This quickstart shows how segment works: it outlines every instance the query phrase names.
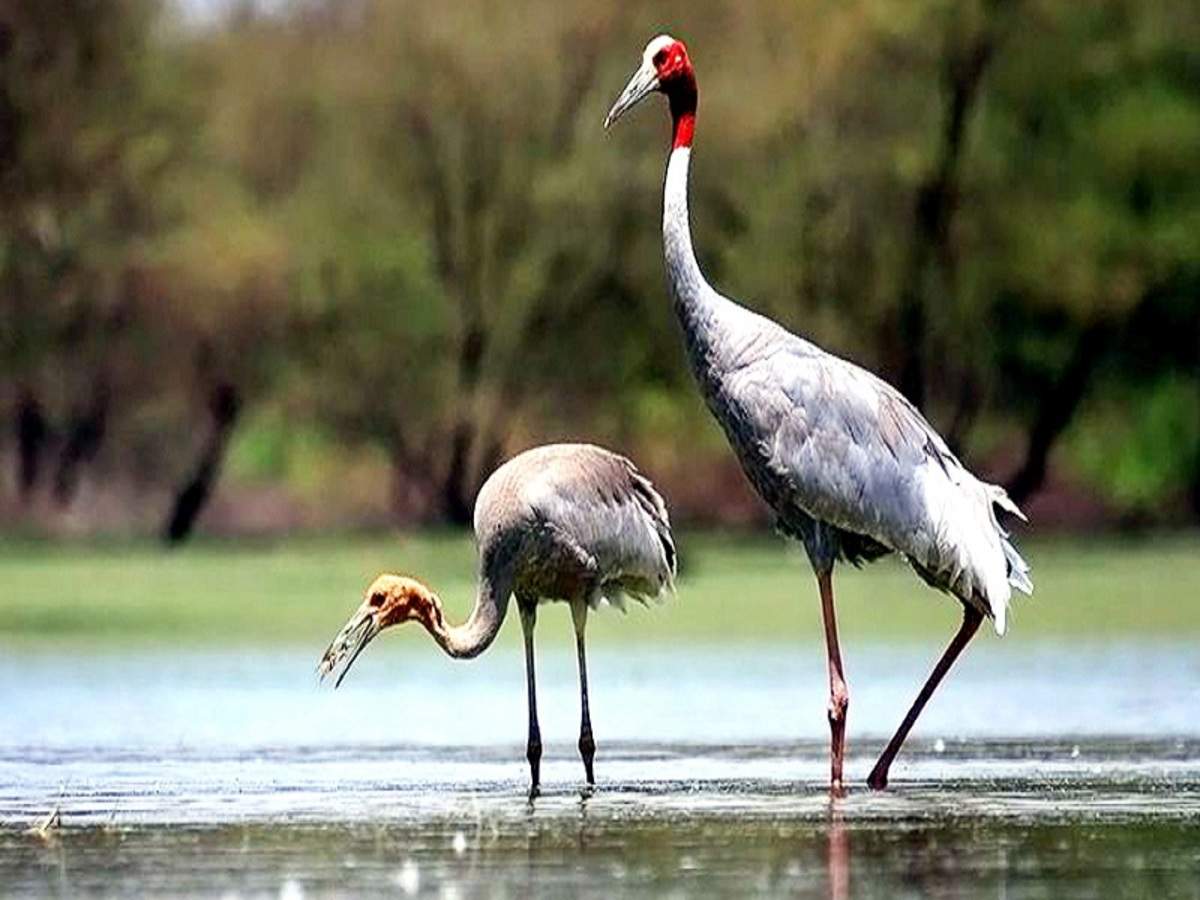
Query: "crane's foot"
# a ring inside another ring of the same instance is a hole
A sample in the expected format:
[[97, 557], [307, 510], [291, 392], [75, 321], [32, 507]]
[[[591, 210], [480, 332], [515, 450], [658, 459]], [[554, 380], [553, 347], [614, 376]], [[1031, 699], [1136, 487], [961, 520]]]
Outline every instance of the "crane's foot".
[[580, 789], [580, 798], [584, 800], [589, 799], [595, 794], [596, 790], [594, 782], [589, 782]]
[[540, 739], [540, 733], [531, 734], [527, 747], [527, 756], [530, 772], [530, 786], [528, 798], [530, 802], [540, 795], [540, 762], [542, 755], [542, 747]]
[[539, 743], [535, 749], [531, 749], [530, 754], [530, 773], [531, 777], [528, 795], [528, 800], [531, 804], [535, 799], [541, 795], [540, 784], [540, 763], [541, 749]]
[[887, 767], [882, 767], [877, 764], [868, 776], [867, 783], [872, 790], [879, 791], [885, 790], [888, 785], [888, 771]]
[[827, 713], [831, 736], [830, 753], [830, 788], [831, 796], [843, 796], [845, 792], [843, 779], [845, 744], [845, 735], [849, 697], [844, 681], [839, 677], [832, 681], [831, 690]]
[[594, 760], [596, 748], [595, 742], [589, 726], [585, 725], [579, 740], [578, 747], [585, 770], [585, 776], [588, 784], [594, 786], [595, 781], [594, 774]]

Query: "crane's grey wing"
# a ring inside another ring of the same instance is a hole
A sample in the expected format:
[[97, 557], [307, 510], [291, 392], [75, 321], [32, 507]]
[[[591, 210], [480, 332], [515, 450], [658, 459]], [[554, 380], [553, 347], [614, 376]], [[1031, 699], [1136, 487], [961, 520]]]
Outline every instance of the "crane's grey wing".
[[782, 342], [747, 365], [730, 372], [727, 381], [731, 405], [743, 411], [739, 419], [746, 441], [770, 479], [789, 495], [775, 502], [793, 502], [810, 516], [849, 532], [865, 535], [907, 556], [924, 578], [993, 614], [998, 630], [1003, 630], [1010, 585], [1030, 588], [1025, 565], [996, 521], [993, 503], [1020, 514], [1001, 488], [977, 480], [959, 461], [914, 407], [889, 385], [859, 367], [800, 342]]
[[526, 500], [542, 524], [586, 559], [594, 575], [593, 588], [589, 599], [595, 606], [602, 598], [623, 608], [625, 594], [645, 602], [673, 588], [677, 556], [665, 502], [649, 480], [628, 459], [592, 445], [565, 445], [569, 452], [542, 460], [540, 476], [532, 481], [525, 493]]

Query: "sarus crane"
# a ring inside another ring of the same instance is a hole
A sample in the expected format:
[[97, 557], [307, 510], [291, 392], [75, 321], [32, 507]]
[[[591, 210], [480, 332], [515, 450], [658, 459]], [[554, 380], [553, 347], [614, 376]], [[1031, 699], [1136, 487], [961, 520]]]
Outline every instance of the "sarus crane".
[[666, 95], [673, 124], [663, 203], [663, 238], [667, 278], [691, 368], [710, 411], [719, 422], [751, 484], [774, 512], [779, 530], [802, 543], [816, 575], [823, 617], [830, 688], [827, 714], [831, 731], [831, 789], [841, 794], [848, 694], [838, 641], [832, 581], [834, 562], [864, 563], [892, 552], [901, 554], [925, 582], [956, 597], [963, 606], [963, 622], [867, 779], [872, 789], [886, 788], [890, 765], [930, 696], [987, 615], [1002, 636], [1012, 587], [1032, 593], [1029, 569], [997, 520], [996, 507], [1025, 519], [1001, 487], [980, 480], [967, 470], [918, 411], [899, 392], [869, 372], [826, 351], [716, 292], [703, 277], [692, 245], [688, 207], [688, 175], [697, 114], [698, 86], [686, 46], [665, 34], [649, 41], [638, 69], [606, 116], [605, 129], [653, 91]]
[[473, 610], [463, 625], [448, 625], [440, 598], [427, 586], [411, 577], [382, 573], [367, 589], [364, 601], [327, 648], [317, 668], [322, 678], [335, 675], [338, 686], [362, 650], [385, 629], [410, 621], [418, 622], [449, 657], [472, 659], [490, 647], [503, 622], [511, 596], [515, 596], [524, 635], [528, 708], [527, 758], [530, 766], [530, 798], [539, 795], [542, 744], [537, 712], [533, 637], [539, 603], [558, 600], [570, 604], [576, 638], [581, 704], [580, 750], [589, 791], [595, 784], [593, 765], [595, 747], [589, 711], [585, 641], [586, 614], [604, 601], [623, 609], [626, 596], [645, 602], [673, 589], [677, 554], [663, 497], [630, 460], [600, 447], [582, 444], [560, 444], [532, 448], [512, 458], [497, 469], [480, 489], [473, 514], [479, 562], [477, 595]]

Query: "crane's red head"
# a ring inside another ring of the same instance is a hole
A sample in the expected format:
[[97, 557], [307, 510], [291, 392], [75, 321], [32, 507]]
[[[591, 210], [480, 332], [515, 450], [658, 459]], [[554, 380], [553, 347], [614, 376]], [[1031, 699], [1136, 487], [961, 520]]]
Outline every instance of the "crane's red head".
[[384, 574], [377, 577], [368, 589], [363, 602], [327, 648], [318, 666], [318, 674], [323, 679], [338, 671], [335, 686], [339, 685], [362, 650], [384, 629], [413, 620], [419, 621], [430, 632], [445, 626], [440, 602], [430, 589], [415, 579], [396, 575]]
[[642, 64], [632, 77], [606, 117], [605, 128], [609, 128], [620, 116], [654, 91], [660, 91], [668, 97], [673, 120], [673, 147], [691, 146], [698, 95], [694, 70], [685, 44], [668, 35], [660, 35], [650, 41], [644, 50]]

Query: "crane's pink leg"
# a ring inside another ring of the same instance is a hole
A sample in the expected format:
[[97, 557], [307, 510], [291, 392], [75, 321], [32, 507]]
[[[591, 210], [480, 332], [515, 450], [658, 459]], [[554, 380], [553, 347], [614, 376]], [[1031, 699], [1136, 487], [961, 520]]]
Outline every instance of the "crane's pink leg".
[[964, 616], [962, 624], [934, 668], [895, 734], [873, 768], [868, 778], [868, 786], [875, 790], [881, 790], [887, 787], [890, 766], [924, 707], [945, 675], [979, 628], [984, 615], [972, 606], [964, 604]]
[[542, 745], [537, 711], [533, 636], [536, 622], [536, 605], [519, 604], [524, 639], [528, 700], [528, 724], [527, 757], [530, 766], [531, 782], [529, 797], [531, 801], [540, 794], [540, 761], [542, 753]]
[[844, 677], [838, 637], [832, 585], [832, 572], [826, 571], [817, 574], [822, 607], [830, 684], [830, 695], [827, 713], [831, 731], [831, 793], [839, 794], [843, 793], [843, 764], [846, 717], [849, 697]]
[[590, 789], [595, 783], [593, 767], [595, 746], [590, 719], [584, 634], [587, 614], [587, 606], [585, 602], [572, 603], [572, 612], [577, 644], [577, 651], [581, 698], [581, 727], [578, 747], [584, 764], [587, 783]]

